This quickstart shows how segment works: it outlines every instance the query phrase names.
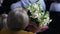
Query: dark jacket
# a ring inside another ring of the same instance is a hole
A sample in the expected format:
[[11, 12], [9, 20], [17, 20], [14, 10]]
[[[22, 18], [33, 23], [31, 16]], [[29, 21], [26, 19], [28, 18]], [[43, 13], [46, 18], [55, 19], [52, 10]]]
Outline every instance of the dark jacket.
[[5, 13], [3, 12], [8, 13], [10, 10], [10, 5], [13, 3], [17, 2], [17, 0], [4, 0], [4, 1], [1, 7], [0, 8], [0, 14]]

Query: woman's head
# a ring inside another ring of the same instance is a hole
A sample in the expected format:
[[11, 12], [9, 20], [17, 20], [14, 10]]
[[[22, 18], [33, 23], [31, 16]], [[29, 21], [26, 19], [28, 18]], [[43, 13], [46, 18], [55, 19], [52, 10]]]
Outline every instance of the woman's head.
[[17, 9], [13, 9], [13, 10], [9, 12], [7, 20], [7, 25], [9, 29], [16, 30], [21, 29], [19, 30], [24, 29], [28, 26], [29, 23], [29, 19], [28, 16], [26, 12], [23, 8], [15, 8]]

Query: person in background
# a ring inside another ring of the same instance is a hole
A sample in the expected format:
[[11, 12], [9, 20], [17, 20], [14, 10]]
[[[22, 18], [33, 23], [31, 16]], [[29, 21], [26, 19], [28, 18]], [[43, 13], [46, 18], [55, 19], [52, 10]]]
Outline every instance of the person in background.
[[4, 14], [0, 15], [0, 34], [1, 32], [1, 31], [5, 26], [7, 22], [7, 19], [8, 15], [7, 14]]
[[2, 30], [4, 27], [6, 28], [7, 19], [8, 15], [7, 14], [4, 14], [0, 15], [0, 34]]
[[2, 14], [2, 15], [3, 27], [5, 27], [6, 29], [7, 25], [6, 22], [7, 24], [7, 20], [8, 14], [4, 14], [6, 13]]
[[59, 29], [60, 25], [60, 0], [54, 0], [56, 1], [52, 3], [49, 10], [50, 14], [50, 19], [51, 17], [52, 21], [50, 26], [53, 31], [53, 33], [60, 34], [60, 27]]
[[[29, 0], [21, 0], [17, 2], [12, 4], [11, 7], [11, 9], [15, 9], [15, 8], [20, 6], [21, 7], [25, 7], [29, 5]], [[47, 9], [46, 8], [44, 0], [39, 0], [40, 5], [41, 9], [43, 10]], [[39, 1], [37, 0], [30, 0], [31, 2], [36, 3], [36, 1]]]

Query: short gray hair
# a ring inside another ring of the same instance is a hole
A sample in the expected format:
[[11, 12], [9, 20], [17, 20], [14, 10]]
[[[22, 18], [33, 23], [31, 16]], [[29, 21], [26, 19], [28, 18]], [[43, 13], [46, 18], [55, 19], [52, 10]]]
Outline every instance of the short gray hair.
[[15, 29], [24, 29], [28, 26], [29, 22], [29, 18], [26, 11], [22, 8], [15, 8], [17, 9], [13, 9], [13, 10], [9, 12], [7, 20], [7, 24], [8, 28]]

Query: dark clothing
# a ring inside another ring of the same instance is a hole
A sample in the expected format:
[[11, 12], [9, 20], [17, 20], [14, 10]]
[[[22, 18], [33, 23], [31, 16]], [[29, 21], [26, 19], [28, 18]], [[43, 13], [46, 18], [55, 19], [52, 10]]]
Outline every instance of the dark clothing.
[[37, 34], [60, 34], [60, 12], [55, 11], [57, 12], [53, 11], [51, 11], [50, 13], [50, 17], [52, 20], [52, 21], [49, 25], [49, 29], [43, 32]]
[[3, 27], [3, 23], [1, 22], [3, 22], [2, 19], [1, 14], [0, 17], [0, 29], [1, 31]]
[[51, 3], [55, 2], [53, 1], [55, 0], [47, 0], [45, 1], [46, 5], [46, 10], [49, 11]]
[[17, 0], [4, 0], [4, 1], [1, 7], [0, 8], [0, 14], [5, 13], [3, 12], [8, 13], [10, 10], [10, 5], [13, 3], [17, 2]]
[[51, 24], [50, 25], [51, 30], [55, 30], [54, 31], [53, 33], [60, 34], [60, 12], [56, 11], [58, 12], [53, 12], [55, 11], [51, 12], [53, 11], [50, 12], [50, 17], [52, 20]]

